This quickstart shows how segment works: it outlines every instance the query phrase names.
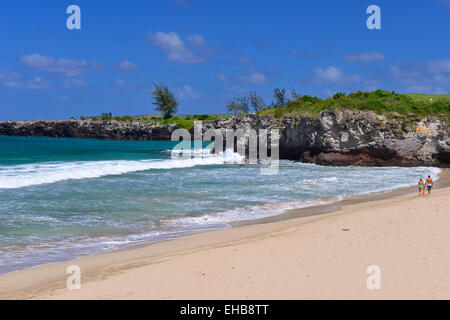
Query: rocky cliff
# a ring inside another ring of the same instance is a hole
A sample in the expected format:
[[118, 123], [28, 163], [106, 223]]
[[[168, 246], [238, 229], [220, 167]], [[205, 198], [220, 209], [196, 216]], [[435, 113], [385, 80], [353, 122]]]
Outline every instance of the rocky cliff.
[[450, 167], [450, 143], [448, 117], [436, 117], [416, 118], [413, 114], [406, 118], [396, 114], [389, 118], [370, 112], [343, 110], [341, 111], [325, 111], [316, 117], [286, 117], [277, 119], [272, 116], [257, 117], [253, 115], [249, 115], [215, 122], [211, 125], [217, 128], [228, 128], [280, 129], [280, 157], [282, 158], [327, 165], [410, 166], [433, 166]]
[[[395, 114], [389, 117], [378, 115], [372, 112], [340, 110], [338, 111], [324, 111], [316, 117], [294, 116], [277, 119], [271, 115], [243, 115], [224, 120], [204, 122], [203, 129], [211, 128], [222, 129], [278, 129], [280, 133], [280, 158], [329, 165], [362, 165], [385, 166], [389, 165], [408, 166], [416, 166], [420, 165], [450, 167], [450, 147], [448, 116], [419, 118], [412, 115], [405, 117]], [[166, 126], [153, 123], [103, 121], [84, 121], [61, 121], [0, 122], [0, 135], [17, 136], [39, 136], [89, 138], [128, 140], [170, 140], [173, 131], [179, 127], [172, 125]]]
[[161, 125], [157, 123], [126, 122], [110, 121], [72, 120], [49, 121], [41, 120], [36, 121], [27, 121], [13, 122], [15, 121], [0, 122], [0, 135], [9, 136], [61, 137], [76, 138], [90, 138], [116, 140], [170, 140], [173, 131], [178, 128], [176, 125]]

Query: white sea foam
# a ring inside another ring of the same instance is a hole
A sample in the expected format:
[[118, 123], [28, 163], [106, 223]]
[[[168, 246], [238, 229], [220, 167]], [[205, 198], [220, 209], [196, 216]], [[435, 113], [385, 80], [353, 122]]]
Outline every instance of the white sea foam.
[[53, 183], [66, 180], [74, 180], [96, 178], [112, 175], [118, 175], [140, 171], [185, 168], [197, 166], [218, 165], [228, 163], [242, 163], [243, 157], [227, 149], [225, 152], [219, 155], [206, 155], [202, 157], [186, 158], [182, 159], [152, 160], [139, 160], [135, 161], [127, 160], [97, 161], [42, 163], [11, 166], [0, 166], [0, 189], [14, 189], [37, 185]]
[[338, 182], [338, 178], [334, 176], [332, 177], [324, 177], [317, 179], [305, 179], [297, 182], [297, 184], [301, 184], [308, 183], [316, 184], [325, 183]]
[[167, 226], [186, 227], [186, 226], [201, 225], [205, 226], [212, 225], [222, 226], [227, 225], [232, 222], [252, 220], [259, 219], [272, 216], [279, 215], [289, 210], [298, 209], [321, 205], [330, 204], [342, 200], [342, 197], [334, 197], [329, 199], [320, 199], [297, 201], [281, 203], [268, 203], [260, 205], [250, 206], [220, 212], [204, 214], [199, 216], [181, 217], [174, 219], [163, 220], [163, 225]]

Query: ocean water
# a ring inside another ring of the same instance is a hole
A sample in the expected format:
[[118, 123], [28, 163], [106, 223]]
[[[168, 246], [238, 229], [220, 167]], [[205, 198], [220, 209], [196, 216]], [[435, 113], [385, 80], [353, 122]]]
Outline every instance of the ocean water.
[[260, 174], [260, 166], [233, 164], [239, 157], [228, 150], [219, 156], [209, 154], [207, 148], [193, 152], [199, 157], [189, 159], [172, 159], [171, 154], [178, 143], [153, 141], [108, 141], [85, 139], [0, 137], [0, 274], [14, 271], [41, 264], [56, 262], [133, 245], [170, 239], [181, 235], [230, 226], [230, 222], [255, 219], [281, 214], [287, 210], [333, 202], [357, 195], [382, 192], [416, 184], [418, 178], [431, 174], [436, 178], [440, 170], [436, 168], [401, 168], [327, 167], [281, 160], [278, 174], [270, 176]]

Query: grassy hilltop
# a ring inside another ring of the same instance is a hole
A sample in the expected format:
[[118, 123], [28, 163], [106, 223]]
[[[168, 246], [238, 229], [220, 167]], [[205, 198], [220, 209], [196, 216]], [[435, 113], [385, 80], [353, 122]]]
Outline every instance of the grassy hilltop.
[[[413, 114], [417, 116], [438, 115], [450, 115], [450, 95], [407, 95], [379, 90], [371, 92], [362, 92], [360, 91], [346, 95], [342, 93], [337, 93], [332, 97], [325, 99], [305, 95], [293, 101], [289, 101], [286, 106], [279, 106], [272, 109], [262, 111], [262, 113], [273, 113], [278, 117], [297, 114], [313, 116], [325, 110], [347, 109], [356, 110], [373, 111], [378, 114], [393, 114], [394, 112], [404, 116]], [[433, 101], [429, 101], [430, 97], [433, 97]]]
[[[324, 99], [307, 95], [300, 96], [295, 94], [294, 99], [290, 100], [284, 97], [285, 91], [282, 91], [283, 97], [278, 101], [283, 101], [283, 103], [272, 102], [269, 106], [264, 104], [261, 111], [255, 112], [257, 114], [272, 114], [276, 117], [291, 116], [301, 115], [314, 117], [318, 115], [321, 111], [341, 109], [372, 111], [378, 114], [391, 115], [395, 113], [401, 116], [407, 116], [411, 117], [416, 116], [420, 117], [429, 115], [433, 116], [448, 117], [450, 114], [450, 95], [402, 94], [382, 90], [378, 90], [371, 92], [363, 92], [359, 91], [347, 95], [343, 93], [336, 93], [331, 97]], [[99, 116], [89, 117], [82, 117], [79, 119], [129, 121], [149, 122], [163, 124], [171, 124], [175, 123], [186, 129], [191, 129], [195, 121], [216, 120], [229, 118], [234, 115], [229, 113], [197, 115], [185, 115], [173, 116], [166, 119], [160, 115], [124, 116], [114, 116], [110, 113], [105, 113]], [[246, 107], [236, 108], [235, 114], [245, 114], [250, 112], [248, 105]], [[233, 102], [235, 107], [240, 105]], [[246, 101], [242, 98], [236, 100]]]

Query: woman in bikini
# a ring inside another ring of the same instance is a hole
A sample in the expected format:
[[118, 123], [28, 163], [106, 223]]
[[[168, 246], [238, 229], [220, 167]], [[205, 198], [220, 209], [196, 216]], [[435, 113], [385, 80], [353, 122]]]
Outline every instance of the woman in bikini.
[[422, 178], [420, 178], [420, 180], [418, 182], [418, 187], [419, 195], [420, 197], [424, 189], [425, 185], [425, 184]]

